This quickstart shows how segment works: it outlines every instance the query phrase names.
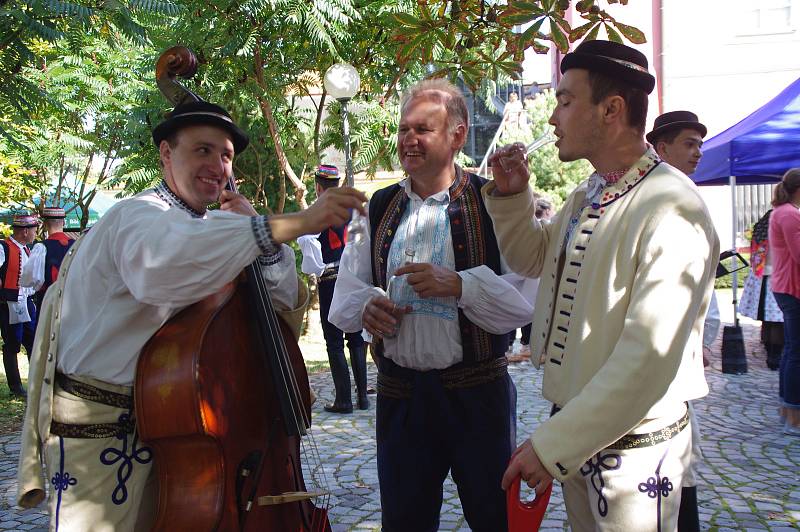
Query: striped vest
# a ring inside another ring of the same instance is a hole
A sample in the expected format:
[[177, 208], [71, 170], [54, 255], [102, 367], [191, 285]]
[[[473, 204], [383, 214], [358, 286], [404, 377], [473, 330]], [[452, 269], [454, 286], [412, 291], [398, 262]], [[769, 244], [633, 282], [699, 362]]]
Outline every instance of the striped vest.
[[[482, 265], [486, 265], [500, 275], [500, 255], [491, 219], [486, 210], [479, 189], [488, 181], [476, 175], [464, 172], [456, 165], [456, 179], [450, 189], [450, 203], [447, 208], [450, 224], [456, 271], [461, 271]], [[386, 268], [391, 243], [410, 200], [399, 183], [375, 192], [370, 201], [369, 214], [371, 237], [373, 285], [385, 289], [387, 281]], [[459, 307], [458, 316], [463, 354], [463, 364], [468, 365], [492, 358], [503, 356], [508, 347], [508, 335], [493, 335], [471, 322]], [[383, 347], [381, 343], [376, 346], [376, 353], [382, 357]]]

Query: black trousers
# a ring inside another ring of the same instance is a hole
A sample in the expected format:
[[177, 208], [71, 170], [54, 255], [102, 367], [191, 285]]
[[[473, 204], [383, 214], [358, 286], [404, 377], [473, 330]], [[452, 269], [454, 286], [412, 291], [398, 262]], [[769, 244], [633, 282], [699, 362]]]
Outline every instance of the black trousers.
[[[344, 340], [347, 339], [347, 347], [351, 354], [351, 363], [354, 367], [354, 376], [358, 384], [363, 380], [364, 393], [366, 393], [365, 345], [360, 332], [352, 333], [345, 333], [327, 320], [333, 296], [335, 284], [335, 278], [329, 279], [321, 279], [318, 283], [318, 289], [320, 305], [320, 317], [336, 394], [335, 402], [338, 404], [351, 402], [351, 396], [350, 375], [344, 351]], [[359, 359], [354, 364], [353, 360], [354, 356]], [[364, 375], [359, 374], [363, 367]]]
[[376, 424], [378, 471], [381, 496], [383, 532], [425, 532], [438, 530], [443, 496], [443, 484], [449, 471], [456, 485], [466, 520], [471, 529], [478, 532], [503, 532], [507, 530], [506, 499], [500, 483], [516, 443], [516, 388], [508, 373], [488, 383], [464, 389], [447, 389], [443, 387], [438, 371], [414, 372], [412, 398], [397, 399], [378, 393]]
[[14, 324], [9, 323], [10, 314], [7, 302], [0, 300], [0, 334], [3, 340], [3, 345], [2, 349], [4, 369], [9, 387], [13, 389], [21, 387], [21, 380], [18, 366], [17, 357], [21, 347], [25, 347], [29, 359], [32, 351], [37, 319], [36, 308], [32, 300], [28, 297], [27, 304], [28, 311], [31, 317], [31, 321], [26, 323]]

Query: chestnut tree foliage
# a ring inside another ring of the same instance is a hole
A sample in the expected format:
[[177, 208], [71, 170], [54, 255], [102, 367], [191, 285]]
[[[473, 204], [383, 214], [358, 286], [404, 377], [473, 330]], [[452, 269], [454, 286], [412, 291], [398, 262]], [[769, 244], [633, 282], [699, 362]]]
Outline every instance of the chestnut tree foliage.
[[519, 77], [524, 50], [546, 53], [551, 45], [566, 53], [571, 42], [598, 37], [644, 43], [643, 33], [614, 19], [604, 8], [609, 4], [626, 4], [628, 0], [506, 0], [119, 0], [98, 2], [86, 0], [0, 0], [0, 134], [0, 205], [32, 206], [33, 191], [69, 197], [82, 206], [97, 185], [114, 185], [129, 195], [150, 186], [160, 178], [157, 154], [149, 133], [171, 106], [154, 86], [154, 64], [161, 51], [176, 44], [188, 46], [199, 56], [199, 72], [184, 84], [205, 99], [224, 105], [251, 136], [251, 146], [234, 161], [240, 188], [262, 212], [303, 209], [309, 200], [309, 173], [327, 146], [342, 147], [339, 103], [319, 94], [323, 72], [340, 60], [354, 65], [362, 78], [361, 89], [351, 105], [351, 133], [356, 170], [371, 173], [396, 165], [395, 145], [398, 96], [404, 88], [428, 75], [459, 79], [481, 95], [496, 82]]

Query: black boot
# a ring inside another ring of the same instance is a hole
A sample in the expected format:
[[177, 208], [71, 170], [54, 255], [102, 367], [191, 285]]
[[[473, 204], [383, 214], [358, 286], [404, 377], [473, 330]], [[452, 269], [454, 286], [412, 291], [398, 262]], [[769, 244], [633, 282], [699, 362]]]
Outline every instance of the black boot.
[[357, 391], [357, 405], [359, 410], [368, 410], [370, 403], [367, 396], [368, 392], [367, 385], [366, 345], [362, 345], [355, 348], [350, 348], [350, 360]]
[[778, 370], [780, 367], [780, 363], [782, 355], [782, 346], [777, 346], [774, 344], [767, 344], [766, 348], [767, 352], [767, 357], [766, 364], [770, 370]]
[[343, 352], [339, 353], [329, 354], [330, 371], [334, 382], [335, 396], [334, 402], [323, 406], [326, 411], [334, 413], [352, 413], [353, 409], [350, 378], [349, 369]]
[[26, 392], [22, 385], [17, 362], [17, 354], [3, 352], [3, 358], [4, 368], [8, 385], [12, 396], [17, 396], [26, 397]]
[[699, 518], [696, 487], [683, 487], [681, 491], [681, 500], [678, 519], [678, 532], [700, 532]]

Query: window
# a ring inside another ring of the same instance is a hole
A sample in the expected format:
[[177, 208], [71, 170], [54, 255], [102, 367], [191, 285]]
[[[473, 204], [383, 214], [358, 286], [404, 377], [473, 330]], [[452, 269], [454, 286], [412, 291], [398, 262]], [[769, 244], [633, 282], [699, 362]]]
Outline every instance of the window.
[[793, 19], [793, 8], [797, 9], [796, 0], [740, 0], [738, 4], [739, 33], [744, 35], [751, 34], [766, 34], [791, 32], [794, 28]]

